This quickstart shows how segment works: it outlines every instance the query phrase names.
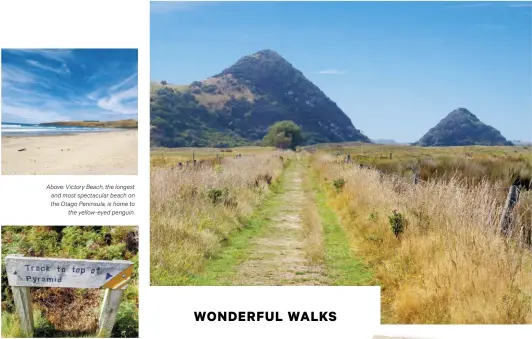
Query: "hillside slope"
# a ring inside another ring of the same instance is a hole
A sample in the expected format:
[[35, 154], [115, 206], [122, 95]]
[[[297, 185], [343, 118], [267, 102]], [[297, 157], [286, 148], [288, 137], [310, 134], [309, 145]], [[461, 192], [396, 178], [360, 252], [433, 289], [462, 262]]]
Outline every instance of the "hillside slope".
[[276, 52], [269, 50], [264, 50], [237, 60], [235, 64], [210, 78], [184, 86], [152, 83], [151, 92], [152, 145], [170, 147], [195, 146], [231, 146], [256, 143], [262, 139], [270, 125], [280, 120], [291, 120], [301, 126], [305, 135], [307, 144], [330, 142], [355, 141], [371, 142], [368, 138], [355, 128], [345, 113], [315, 85]]
[[38, 124], [41, 126], [57, 126], [80, 127], [108, 128], [134, 128], [134, 129], [138, 128], [138, 121], [133, 119], [125, 119], [127, 120], [107, 121], [65, 121], [44, 123]]
[[421, 146], [457, 146], [478, 145], [493, 146], [512, 145], [512, 143], [506, 140], [497, 129], [485, 124], [481, 121], [472, 113], [464, 108], [458, 108], [450, 113], [435, 126], [432, 128], [415, 144]]

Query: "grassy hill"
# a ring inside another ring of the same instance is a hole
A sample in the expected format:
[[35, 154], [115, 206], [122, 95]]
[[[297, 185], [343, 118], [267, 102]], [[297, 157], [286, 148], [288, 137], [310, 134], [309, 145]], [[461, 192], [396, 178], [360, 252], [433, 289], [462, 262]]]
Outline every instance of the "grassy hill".
[[258, 144], [266, 133], [269, 126], [279, 121], [290, 120], [301, 126], [307, 143], [354, 141], [371, 142], [368, 138], [353, 126], [352, 122], [342, 110], [316, 86], [286, 60], [274, 51], [264, 50], [240, 59], [234, 64], [220, 73], [202, 81], [196, 81], [188, 85], [173, 85], [162, 81], [158, 83], [152, 82], [151, 91], [151, 138], [153, 146], [172, 147], [229, 147]]
[[79, 127], [83, 127], [106, 128], [115, 128], [134, 129], [138, 128], [138, 121], [133, 119], [125, 119], [127, 120], [107, 121], [68, 121], [56, 122], [42, 123], [38, 125], [43, 126], [56, 126]]

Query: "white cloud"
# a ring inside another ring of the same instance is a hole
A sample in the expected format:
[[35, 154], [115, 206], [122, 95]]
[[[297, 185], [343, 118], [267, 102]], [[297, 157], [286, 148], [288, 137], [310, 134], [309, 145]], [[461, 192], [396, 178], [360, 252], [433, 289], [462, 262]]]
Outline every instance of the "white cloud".
[[10, 116], [15, 117], [17, 121], [12, 121], [14, 122], [39, 123], [44, 122], [61, 121], [68, 120], [68, 116], [61, 114], [54, 110], [44, 109], [31, 106], [11, 105], [4, 103], [2, 105], [2, 119], [9, 119]]
[[328, 70], [322, 70], [316, 73], [326, 75], [339, 75], [347, 73], [344, 71], [334, 69], [330, 69]]
[[31, 60], [27, 60], [26, 62], [31, 65], [35, 67], [39, 68], [43, 70], [54, 72], [58, 74], [65, 74], [70, 73], [70, 71], [68, 67], [63, 63], [60, 68], [56, 68], [49, 66], [43, 64], [37, 61]]
[[[137, 86], [135, 86], [126, 90], [111, 94], [109, 96], [99, 99], [97, 103], [98, 107], [102, 109], [116, 113], [125, 114], [136, 114], [138, 111], [137, 96], [138, 98], [138, 90]], [[133, 103], [127, 101], [132, 99], [135, 99]]]
[[19, 83], [20, 84], [31, 84], [37, 82], [37, 78], [35, 75], [25, 71], [20, 68], [5, 64], [2, 67], [2, 80], [4, 85], [8, 83], [11, 85]]
[[45, 58], [50, 59], [57, 61], [62, 62], [72, 56], [72, 50], [64, 49], [9, 49], [9, 52], [16, 54], [29, 54], [38, 55]]
[[[2, 117], [4, 121], [36, 123], [75, 120], [92, 119], [101, 117], [105, 119], [118, 119], [128, 115], [136, 116], [138, 112], [138, 95], [137, 80], [138, 76], [136, 72], [122, 79], [114, 79], [115, 82], [104, 86], [92, 87], [92, 92], [80, 92], [69, 84], [55, 81], [55, 76], [50, 79], [50, 72], [58, 74], [69, 74], [70, 70], [65, 62], [72, 62], [72, 60], [65, 60], [70, 56], [64, 49], [59, 52], [46, 50], [15, 50], [25, 58], [25, 64], [21, 67], [8, 64], [2, 65]], [[51, 64], [36, 58], [36, 53], [54, 61]], [[101, 70], [99, 75], [106, 75], [108, 71]], [[47, 72], [37, 72], [36, 69], [44, 70]]]
[[112, 93], [113, 92], [121, 88], [130, 82], [137, 78], [137, 73], [135, 73], [125, 79], [119, 83], [110, 87], [109, 89]]

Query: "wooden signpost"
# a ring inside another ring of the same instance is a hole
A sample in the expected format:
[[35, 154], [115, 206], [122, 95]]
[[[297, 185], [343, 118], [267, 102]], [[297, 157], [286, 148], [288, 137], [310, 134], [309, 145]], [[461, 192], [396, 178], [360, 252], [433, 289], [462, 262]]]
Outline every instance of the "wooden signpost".
[[98, 337], [109, 337], [112, 331], [123, 292], [132, 276], [133, 270], [133, 262], [117, 260], [110, 261], [96, 260], [85, 260], [54, 258], [44, 258], [26, 257], [18, 255], [9, 255], [4, 259], [9, 283], [13, 292], [14, 303], [19, 317], [23, 333], [29, 337], [33, 337], [33, 322], [30, 287], [92, 288], [102, 288], [106, 289], [99, 319]]

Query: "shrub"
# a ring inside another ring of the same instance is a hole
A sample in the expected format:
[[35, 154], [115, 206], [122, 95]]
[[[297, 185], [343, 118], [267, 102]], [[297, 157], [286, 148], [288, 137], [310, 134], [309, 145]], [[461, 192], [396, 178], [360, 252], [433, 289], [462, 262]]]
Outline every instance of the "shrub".
[[271, 185], [273, 179], [271, 175], [266, 173], [266, 174], [259, 174], [255, 180], [255, 187], [259, 187], [261, 182], [265, 182], [268, 186]]
[[209, 189], [207, 193], [208, 196], [211, 202], [211, 203], [216, 204], [220, 201], [222, 197], [224, 192], [220, 189], [216, 189]]
[[114, 327], [113, 326], [112, 336], [116, 338], [134, 338], [138, 337], [138, 314], [136, 311], [136, 305], [131, 302], [122, 302], [119, 309]]
[[391, 229], [397, 239], [403, 233], [405, 228], [406, 228], [407, 222], [404, 216], [396, 210], [394, 210], [392, 215], [390, 216], [389, 217], [389, 221]]
[[340, 179], [336, 179], [333, 181], [333, 185], [337, 193], [340, 192], [345, 185], [346, 182], [345, 181], [343, 178], [338, 178]]

